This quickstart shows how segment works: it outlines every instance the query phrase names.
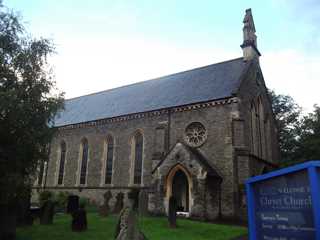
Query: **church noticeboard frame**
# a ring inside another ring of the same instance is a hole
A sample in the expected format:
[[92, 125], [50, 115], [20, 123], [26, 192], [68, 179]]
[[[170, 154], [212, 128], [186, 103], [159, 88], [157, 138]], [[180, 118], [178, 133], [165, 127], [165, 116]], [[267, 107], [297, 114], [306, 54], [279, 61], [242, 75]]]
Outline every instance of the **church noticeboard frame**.
[[248, 211], [249, 234], [250, 240], [302, 240], [306, 239], [311, 240], [320, 240], [320, 161], [312, 161], [282, 169], [248, 179], [246, 184]]

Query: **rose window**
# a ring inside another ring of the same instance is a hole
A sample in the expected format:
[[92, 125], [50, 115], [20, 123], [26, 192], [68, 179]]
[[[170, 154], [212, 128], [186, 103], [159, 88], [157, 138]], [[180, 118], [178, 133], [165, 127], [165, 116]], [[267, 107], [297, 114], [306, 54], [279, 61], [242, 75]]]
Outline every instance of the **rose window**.
[[194, 123], [189, 124], [186, 129], [185, 132], [185, 140], [188, 145], [192, 147], [198, 147], [200, 146], [206, 141], [207, 137], [207, 133], [205, 128], [201, 123], [197, 122], [192, 122]]

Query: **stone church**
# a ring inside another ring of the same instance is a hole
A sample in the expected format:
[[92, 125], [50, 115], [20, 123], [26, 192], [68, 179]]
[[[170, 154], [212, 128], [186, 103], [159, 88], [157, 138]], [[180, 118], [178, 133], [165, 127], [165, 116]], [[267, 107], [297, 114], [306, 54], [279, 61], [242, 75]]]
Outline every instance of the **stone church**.
[[257, 47], [257, 40], [251, 10], [247, 9], [245, 14], [243, 32], [242, 57], [134, 84], [66, 100], [64, 110], [57, 116], [54, 127], [58, 130], [50, 146], [50, 157], [39, 177], [37, 183], [39, 188], [57, 192], [65, 191], [85, 197], [98, 204], [102, 203], [104, 194], [109, 190], [112, 196], [109, 205], [114, 206], [120, 193], [126, 201], [126, 193], [132, 188], [140, 188], [140, 209], [151, 214], [163, 215], [167, 214], [169, 197], [175, 196], [179, 210], [192, 218], [212, 220], [222, 217], [237, 219], [245, 217], [246, 212], [245, 205], [244, 181], [249, 177], [269, 171], [277, 166], [279, 150], [276, 125], [263, 75], [259, 63], [260, 54]]

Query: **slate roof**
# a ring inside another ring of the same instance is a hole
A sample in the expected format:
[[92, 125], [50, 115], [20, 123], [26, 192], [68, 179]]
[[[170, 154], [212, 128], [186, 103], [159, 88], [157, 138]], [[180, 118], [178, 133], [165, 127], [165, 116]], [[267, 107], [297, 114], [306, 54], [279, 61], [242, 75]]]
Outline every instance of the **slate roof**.
[[214, 64], [158, 78], [92, 94], [69, 99], [65, 101], [65, 109], [56, 117], [54, 126], [58, 127], [73, 124], [137, 113], [178, 106], [230, 97], [234, 91], [236, 91], [240, 83], [240, 79], [248, 63], [244, 62], [242, 57], [228, 61]]

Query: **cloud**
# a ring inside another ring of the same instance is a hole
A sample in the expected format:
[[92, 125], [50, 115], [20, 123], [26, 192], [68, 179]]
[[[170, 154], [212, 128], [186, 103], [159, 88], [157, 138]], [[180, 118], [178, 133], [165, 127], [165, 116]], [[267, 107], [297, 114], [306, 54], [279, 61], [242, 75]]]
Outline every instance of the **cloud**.
[[304, 45], [305, 49], [309, 51], [309, 55], [316, 51], [318, 55], [320, 47], [320, 13], [319, 15], [320, 9], [320, 0], [278, 0], [277, 2], [281, 8], [286, 9], [289, 14], [289, 20], [296, 29], [292, 29], [292, 31], [299, 31], [299, 33], [304, 35]]
[[288, 11], [295, 17], [295, 22], [304, 21], [306, 21], [314, 24], [318, 24], [320, 17], [319, 13], [320, 7], [320, 1], [318, 0], [272, 0], [273, 5]]
[[[140, 38], [131, 38], [110, 36], [98, 39], [93, 38], [71, 39], [62, 39], [64, 44], [57, 48], [59, 55], [55, 56], [51, 61], [55, 67], [56, 80], [59, 88], [67, 93], [65, 97], [69, 98], [125, 85], [158, 77], [169, 74], [234, 58], [241, 56], [241, 51], [233, 52], [223, 49], [211, 48], [207, 46], [188, 47], [187, 45], [173, 45], [168, 42], [158, 41], [154, 39]], [[320, 87], [320, 56], [309, 56], [307, 53], [292, 49], [287, 49], [280, 51], [265, 52], [260, 60], [267, 86], [278, 93], [291, 95], [307, 111], [311, 111], [313, 104], [320, 103], [320, 96], [317, 91]]]
[[310, 56], [303, 52], [292, 49], [287, 49], [281, 51], [264, 53], [264, 55], [261, 59], [261, 65], [266, 83], [269, 88], [274, 89], [278, 93], [291, 95], [299, 105], [303, 106], [306, 112], [312, 111], [313, 104], [320, 104], [320, 94], [319, 96], [320, 83], [319, 79], [320, 73], [320, 56]]
[[59, 54], [52, 58], [51, 61], [55, 68], [55, 73], [58, 87], [65, 92], [67, 98], [104, 90], [137, 82], [154, 78], [173, 73], [238, 57], [240, 52], [236, 53], [221, 49], [208, 48], [204, 46], [193, 47], [173, 45], [168, 42], [158, 41], [153, 39], [141, 38], [131, 38], [110, 36], [105, 38], [95, 39], [97, 38], [67, 39], [61, 39], [63, 45], [58, 46], [57, 51]]

